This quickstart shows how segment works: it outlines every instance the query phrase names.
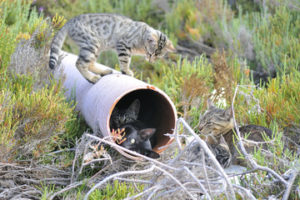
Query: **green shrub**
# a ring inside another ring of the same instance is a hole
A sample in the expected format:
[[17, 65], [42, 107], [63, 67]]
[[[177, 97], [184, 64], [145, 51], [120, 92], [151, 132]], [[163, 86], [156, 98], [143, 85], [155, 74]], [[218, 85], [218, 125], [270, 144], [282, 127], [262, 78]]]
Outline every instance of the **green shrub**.
[[[256, 90], [254, 86], [243, 87], [242, 91], [250, 96], [252, 94], [253, 98], [247, 99], [244, 95], [238, 95], [236, 102], [235, 109], [239, 116], [239, 120], [245, 124], [256, 124], [268, 127], [272, 122], [276, 121], [278, 125], [281, 130], [285, 127], [300, 123], [300, 118], [298, 113], [300, 112], [300, 95], [300, 73], [298, 70], [294, 69], [292, 73], [288, 75], [282, 77], [282, 79], [278, 78], [272, 80], [269, 85], [268, 89], [263, 89], [257, 88]], [[260, 109], [253, 110], [255, 105], [259, 105]], [[256, 100], [255, 102], [254, 97]]]
[[65, 100], [65, 98], [60, 91], [60, 84], [53, 83], [38, 90], [33, 92], [32, 88], [33, 80], [27, 77], [16, 77], [12, 83], [10, 89], [2, 88], [1, 86], [1, 99], [0, 101], [2, 114], [0, 120], [0, 136], [1, 160], [12, 160], [18, 157], [31, 156], [38, 157], [42, 154], [51, 150], [62, 144], [62, 139], [67, 136], [64, 133], [66, 123], [73, 118], [73, 109]]
[[300, 21], [299, 12], [291, 10], [286, 6], [276, 7], [274, 14], [270, 14], [267, 10], [262, 14], [255, 13], [246, 19], [250, 25], [254, 33], [253, 36], [253, 41], [257, 59], [262, 65], [266, 69], [273, 65], [282, 76], [286, 73], [290, 73], [293, 69], [300, 70], [300, 40], [299, 36], [300, 32]]
[[[49, 73], [45, 74], [46, 70], [42, 69], [47, 61], [46, 56], [42, 53], [47, 53], [47, 47], [45, 47], [49, 42], [45, 39], [46, 35], [51, 31], [47, 23], [43, 20], [43, 16], [38, 16], [36, 10], [30, 10], [30, 1], [13, 0], [1, 2], [0, 35], [4, 35], [0, 39], [1, 74], [0, 91], [0, 148], [1, 150], [0, 161], [12, 161], [18, 158], [36, 158], [62, 145], [63, 139], [69, 134], [65, 134], [65, 124], [74, 118], [73, 107], [70, 103], [66, 102], [65, 98], [61, 90], [61, 83], [57, 83], [49, 77]], [[43, 58], [39, 57], [33, 57], [40, 54]], [[10, 58], [14, 58], [12, 63]], [[15, 67], [20, 65], [21, 68]], [[22, 54], [27, 55], [22, 57]]]
[[[117, 181], [114, 181], [112, 185], [111, 184], [107, 184], [105, 189], [101, 190], [96, 190], [91, 194], [89, 199], [92, 200], [104, 200], [109, 199], [120, 200], [125, 198], [129, 196], [128, 195], [132, 196], [136, 194], [137, 194], [137, 190], [133, 184], [128, 184]], [[142, 191], [144, 187], [143, 185], [137, 185], [138, 190]]]
[[191, 0], [187, 1], [183, 0], [177, 0], [173, 5], [171, 12], [166, 13], [166, 27], [169, 33], [173, 33], [178, 38], [182, 40], [192, 39], [198, 41], [199, 41], [214, 47], [225, 48], [225, 43], [224, 38], [221, 32], [221, 24], [222, 20], [232, 20], [233, 14], [229, 8], [225, 5], [223, 0], [207, 0], [199, 1]]
[[157, 7], [152, 3], [152, 0], [126, 0], [122, 1], [116, 0], [100, 0], [102, 1], [96, 0], [85, 1], [75, 0], [72, 1], [68, 0], [61, 0], [53, 1], [41, 0], [34, 3], [34, 5], [38, 8], [42, 7], [45, 8], [47, 14], [49, 14], [53, 16], [57, 13], [62, 16], [65, 16], [68, 20], [78, 15], [85, 13], [116, 13], [124, 15], [129, 17], [135, 20], [139, 20], [144, 21], [152, 25], [157, 24], [161, 21], [158, 21], [163, 18], [162, 12], [157, 11]]

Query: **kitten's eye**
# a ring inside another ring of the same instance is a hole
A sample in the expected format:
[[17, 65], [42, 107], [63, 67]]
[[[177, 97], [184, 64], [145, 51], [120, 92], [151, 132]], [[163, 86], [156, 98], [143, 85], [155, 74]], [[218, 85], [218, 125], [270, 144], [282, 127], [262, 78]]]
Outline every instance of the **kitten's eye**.
[[135, 139], [132, 138], [130, 142], [132, 143], [130, 144], [134, 144], [135, 143]]

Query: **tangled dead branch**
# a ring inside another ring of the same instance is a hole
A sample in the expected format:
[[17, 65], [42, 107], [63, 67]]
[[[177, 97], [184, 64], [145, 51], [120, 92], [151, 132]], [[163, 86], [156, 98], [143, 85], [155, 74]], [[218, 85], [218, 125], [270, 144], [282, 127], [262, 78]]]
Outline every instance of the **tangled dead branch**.
[[257, 170], [265, 171], [269, 173], [273, 176], [275, 180], [273, 181], [279, 181], [284, 185], [286, 189], [283, 196], [282, 200], [287, 200], [289, 197], [292, 185], [293, 185], [296, 177], [298, 176], [299, 172], [299, 166], [300, 162], [296, 163], [298, 164], [298, 168], [292, 170], [290, 177], [287, 180], [282, 176], [273, 170], [268, 167], [262, 166], [258, 164], [246, 150], [243, 144], [243, 139], [241, 136], [235, 117], [234, 106], [234, 102], [240, 86], [238, 85], [235, 90], [232, 103], [231, 106], [233, 117], [234, 124], [238, 138], [238, 143], [239, 147], [246, 159], [245, 159], [254, 171], [259, 171]]
[[41, 165], [36, 167], [30, 166], [30, 163], [23, 163], [22, 165], [15, 163], [12, 164], [8, 163], [0, 163], [0, 199], [40, 199], [42, 192], [36, 187], [42, 184], [61, 186], [65, 187], [69, 184], [70, 180], [70, 173], [66, 171], [62, 170], [49, 166]]
[[[296, 160], [294, 164], [295, 168], [289, 170], [282, 175], [267, 167], [259, 165], [245, 149], [242, 136], [237, 131], [238, 139], [238, 144], [251, 168], [249, 171], [241, 170], [236, 165], [224, 170], [220, 165], [211, 151], [206, 144], [193, 130], [183, 118], [179, 118], [177, 122], [174, 134], [166, 134], [176, 141], [169, 145], [158, 160], [149, 158], [124, 148], [113, 142], [107, 138], [101, 138], [91, 134], [86, 133], [77, 141], [75, 149], [75, 155], [72, 167], [66, 170], [58, 169], [44, 165], [32, 166], [28, 163], [22, 166], [15, 164], [0, 163], [0, 199], [26, 198], [35, 199], [39, 199], [43, 193], [35, 187], [42, 183], [57, 186], [56, 191], [49, 194], [47, 199], [54, 199], [62, 195], [69, 195], [67, 192], [83, 185], [89, 188], [86, 192], [84, 199], [88, 199], [93, 192], [97, 189], [102, 189], [115, 180], [127, 183], [140, 184], [144, 186], [144, 190], [137, 190], [137, 193], [126, 198], [127, 200], [139, 198], [145, 199], [235, 199], [238, 197], [254, 200], [260, 194], [259, 188], [255, 188], [250, 180], [260, 181], [262, 186], [275, 187], [275, 184], [281, 191], [277, 196], [285, 199], [289, 198], [291, 191], [298, 191], [293, 188], [295, 185], [294, 183], [299, 173], [300, 163]], [[121, 150], [132, 155], [142, 157], [143, 161], [131, 161], [119, 154], [115, 149]], [[269, 174], [268, 182], [263, 182], [259, 174], [262, 170]], [[90, 177], [86, 177], [82, 178], [84, 173], [92, 169], [97, 172]], [[238, 92], [237, 86], [232, 104], [232, 110], [234, 115], [234, 100]], [[236, 128], [237, 125], [234, 118]]]

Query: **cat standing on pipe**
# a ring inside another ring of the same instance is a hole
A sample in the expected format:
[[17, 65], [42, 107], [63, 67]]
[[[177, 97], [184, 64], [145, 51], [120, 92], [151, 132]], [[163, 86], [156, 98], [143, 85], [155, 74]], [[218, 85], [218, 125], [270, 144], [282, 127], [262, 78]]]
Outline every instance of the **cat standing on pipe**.
[[132, 55], [145, 55], [149, 61], [152, 61], [158, 57], [163, 57], [168, 52], [176, 51], [171, 42], [166, 35], [155, 29], [143, 22], [134, 21], [126, 17], [114, 14], [98, 14], [84, 14], [73, 18], [66, 23], [55, 35], [51, 45], [49, 66], [52, 70], [56, 67], [63, 43], [67, 35], [80, 47], [80, 51], [76, 66], [85, 79], [91, 83], [95, 83], [103, 76], [112, 73], [112, 70], [106, 69], [102, 69], [94, 65], [101, 51], [110, 50], [115, 50], [118, 54], [119, 63], [122, 73], [133, 76], [133, 72], [129, 68]]

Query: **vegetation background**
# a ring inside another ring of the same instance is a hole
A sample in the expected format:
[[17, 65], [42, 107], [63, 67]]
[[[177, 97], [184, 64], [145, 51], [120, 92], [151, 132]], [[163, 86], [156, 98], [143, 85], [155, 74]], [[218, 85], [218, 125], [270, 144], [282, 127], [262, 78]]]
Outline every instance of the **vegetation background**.
[[[279, 159], [286, 159], [291, 162], [279, 167], [276, 162], [267, 164], [258, 151], [254, 156], [261, 165], [268, 165], [279, 173], [291, 168], [299, 167], [299, 159], [293, 149], [285, 149], [280, 138], [284, 134], [300, 145], [300, 4], [298, 0], [160, 0], [34, 0], [0, 0], [0, 149], [0, 162], [24, 164], [51, 163], [61, 169], [70, 169], [75, 152], [63, 150], [73, 148], [77, 140], [88, 128], [83, 119], [74, 110], [74, 102], [70, 102], [65, 99], [60, 82], [54, 81], [48, 68], [48, 51], [53, 35], [62, 27], [66, 20], [83, 13], [105, 12], [122, 14], [136, 20], [143, 21], [167, 34], [177, 48], [177, 52], [150, 64], [140, 57], [134, 57], [131, 64], [136, 77], [157, 86], [166, 92], [175, 103], [179, 116], [183, 117], [192, 127], [196, 127], [200, 116], [206, 109], [206, 100], [211, 97], [219, 107], [224, 108], [231, 104], [234, 91], [238, 84], [243, 86], [234, 104], [237, 119], [240, 125], [251, 124], [261, 125], [274, 130], [276, 141], [272, 148], [272, 152]], [[118, 182], [114, 182], [105, 189], [96, 191], [91, 195], [91, 199], [121, 199], [137, 191], [135, 187]], [[117, 56], [111, 52], [105, 52], [99, 57], [99, 62], [118, 69]], [[62, 187], [45, 182], [38, 184], [41, 198], [45, 198], [48, 193], [55, 191]], [[298, 176], [290, 199], [299, 199], [300, 178]], [[78, 48], [68, 39], [64, 46], [64, 50], [77, 54]], [[64, 152], [54, 161], [49, 159], [47, 155], [54, 151]], [[74, 189], [78, 199], [82, 198], [85, 188]], [[264, 195], [277, 194], [279, 191], [266, 191]], [[93, 170], [86, 172], [86, 176], [92, 176]], [[69, 196], [65, 192], [62, 197]]]

